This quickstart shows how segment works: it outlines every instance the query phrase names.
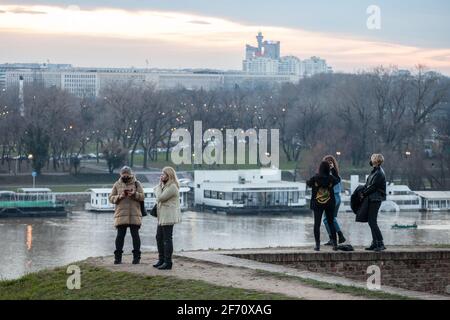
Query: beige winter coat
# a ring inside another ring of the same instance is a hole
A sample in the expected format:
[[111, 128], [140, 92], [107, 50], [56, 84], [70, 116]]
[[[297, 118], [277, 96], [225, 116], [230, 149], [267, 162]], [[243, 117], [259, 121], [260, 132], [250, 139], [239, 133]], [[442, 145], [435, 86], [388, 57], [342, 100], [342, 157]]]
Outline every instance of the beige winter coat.
[[177, 223], [181, 222], [181, 214], [180, 205], [179, 190], [175, 183], [171, 183], [162, 187], [158, 185], [154, 188], [154, 192], [156, 196], [157, 208], [157, 216], [159, 225], [173, 225]]
[[[114, 220], [114, 224], [116, 227], [120, 225], [142, 225], [142, 216], [140, 206], [140, 201], [143, 201], [145, 197], [143, 189], [141, 183], [137, 182], [137, 191], [135, 181], [137, 181], [134, 176], [133, 175], [131, 181], [126, 184], [119, 178], [115, 183], [109, 196], [109, 201], [115, 205]], [[136, 190], [136, 193], [131, 197], [126, 197], [120, 200], [119, 201], [119, 196], [125, 189], [130, 190]]]

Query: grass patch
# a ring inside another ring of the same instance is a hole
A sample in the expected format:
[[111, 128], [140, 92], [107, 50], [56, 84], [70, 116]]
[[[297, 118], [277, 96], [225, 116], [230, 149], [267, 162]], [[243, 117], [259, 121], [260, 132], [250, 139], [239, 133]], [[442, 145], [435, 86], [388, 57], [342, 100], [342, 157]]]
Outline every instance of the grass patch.
[[254, 300], [293, 299], [280, 294], [275, 294], [243, 289], [213, 285], [203, 281], [178, 279], [174, 277], [164, 276], [147, 276], [124, 272], [113, 272], [104, 268], [91, 266], [87, 264], [80, 264], [81, 272], [81, 290], [69, 290], [66, 286], [68, 275], [64, 267], [32, 273], [16, 280], [0, 281], [0, 300], [89, 300], [93, 299], [100, 300], [118, 299], [123, 300], [175, 300], [182, 299], [205, 300], [214, 300], [218, 299], [231, 300], [243, 299]]
[[306, 279], [294, 276], [287, 275], [279, 273], [265, 271], [263, 270], [258, 270], [254, 272], [256, 276], [269, 277], [286, 280], [293, 281], [297, 281], [302, 284], [310, 286], [319, 289], [328, 290], [332, 290], [339, 293], [350, 294], [355, 296], [359, 296], [373, 299], [394, 300], [411, 300], [411, 298], [405, 296], [394, 294], [387, 293], [379, 291], [373, 291], [363, 288], [338, 284], [334, 284], [316, 280], [310, 279]]

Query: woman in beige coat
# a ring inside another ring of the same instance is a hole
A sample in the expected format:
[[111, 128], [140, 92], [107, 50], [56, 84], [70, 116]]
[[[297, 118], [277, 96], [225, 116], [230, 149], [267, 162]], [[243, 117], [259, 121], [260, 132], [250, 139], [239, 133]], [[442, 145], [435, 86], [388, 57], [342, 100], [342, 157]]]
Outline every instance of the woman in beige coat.
[[127, 228], [130, 228], [133, 241], [133, 264], [139, 264], [141, 258], [139, 229], [142, 223], [142, 216], [140, 202], [144, 200], [145, 195], [142, 187], [139, 181], [137, 181], [130, 167], [124, 166], [120, 171], [120, 177], [118, 181], [116, 181], [109, 196], [109, 201], [115, 205], [114, 220], [114, 224], [117, 229], [117, 235], [115, 243], [116, 249], [114, 253], [115, 257], [114, 264], [120, 264], [122, 261], [123, 246]]
[[181, 222], [181, 215], [179, 193], [179, 183], [174, 169], [170, 167], [165, 167], [162, 171], [159, 184], [153, 189], [156, 196], [158, 225], [157, 230], [156, 237], [159, 259], [153, 266], [161, 270], [170, 270], [172, 266], [173, 240], [172, 239], [174, 224]]

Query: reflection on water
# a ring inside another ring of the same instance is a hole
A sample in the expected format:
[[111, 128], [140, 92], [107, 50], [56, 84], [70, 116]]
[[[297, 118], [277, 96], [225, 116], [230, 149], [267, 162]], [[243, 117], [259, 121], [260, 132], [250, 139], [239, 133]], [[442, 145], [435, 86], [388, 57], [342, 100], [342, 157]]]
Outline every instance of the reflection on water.
[[[100, 214], [80, 211], [72, 213], [68, 218], [0, 219], [0, 278], [15, 278], [26, 273], [49, 267], [57, 266], [84, 259], [91, 256], [111, 255], [114, 249], [115, 230], [112, 224], [112, 213]], [[228, 249], [235, 248], [257, 248], [272, 246], [297, 246], [313, 244], [312, 215], [288, 216], [230, 216], [207, 213], [183, 212], [183, 222], [175, 227], [174, 236], [175, 250], [186, 250], [216, 248]], [[450, 244], [450, 213], [441, 213], [400, 212], [402, 213], [380, 213], [379, 223], [387, 245], [432, 244]], [[371, 240], [368, 224], [355, 223], [353, 213], [340, 213], [340, 223], [348, 242], [354, 245], [367, 245]], [[149, 215], [145, 220], [141, 232], [143, 251], [152, 251], [157, 249], [154, 237], [156, 229], [156, 220]], [[392, 224], [413, 224], [415, 221], [418, 225], [418, 229], [391, 229]], [[124, 250], [131, 252], [131, 239], [128, 233]], [[327, 236], [322, 232], [322, 240]]]

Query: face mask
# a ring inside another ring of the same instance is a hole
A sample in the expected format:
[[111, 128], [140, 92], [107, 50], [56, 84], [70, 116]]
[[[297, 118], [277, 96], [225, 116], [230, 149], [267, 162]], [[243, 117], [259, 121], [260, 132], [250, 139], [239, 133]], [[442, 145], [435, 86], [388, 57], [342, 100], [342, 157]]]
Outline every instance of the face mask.
[[369, 164], [372, 168], [373, 165], [373, 162], [371, 161], [370, 160]]
[[131, 179], [131, 177], [123, 177], [121, 178], [124, 183], [126, 183], [130, 181]]

